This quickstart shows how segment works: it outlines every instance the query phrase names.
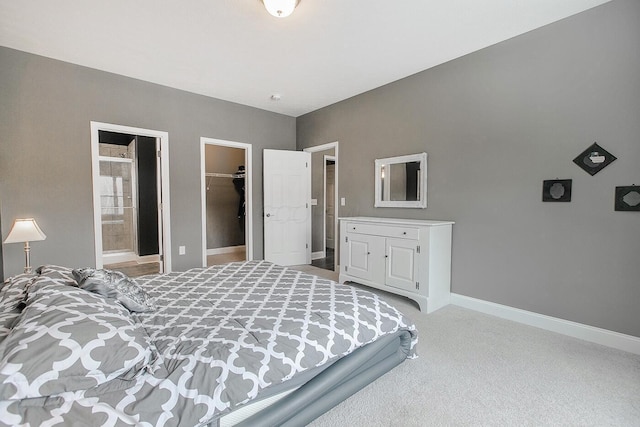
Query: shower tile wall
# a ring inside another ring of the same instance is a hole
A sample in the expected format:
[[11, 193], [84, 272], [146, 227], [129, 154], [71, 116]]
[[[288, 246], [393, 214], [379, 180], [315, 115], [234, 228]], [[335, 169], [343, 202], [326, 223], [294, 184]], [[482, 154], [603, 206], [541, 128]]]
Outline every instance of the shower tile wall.
[[[100, 161], [100, 174], [102, 178], [101, 190], [102, 226], [103, 252], [136, 252], [135, 237], [133, 200], [134, 196], [133, 191], [132, 163], [115, 161]], [[100, 143], [99, 151], [100, 156], [135, 159], [135, 143], [125, 146]]]

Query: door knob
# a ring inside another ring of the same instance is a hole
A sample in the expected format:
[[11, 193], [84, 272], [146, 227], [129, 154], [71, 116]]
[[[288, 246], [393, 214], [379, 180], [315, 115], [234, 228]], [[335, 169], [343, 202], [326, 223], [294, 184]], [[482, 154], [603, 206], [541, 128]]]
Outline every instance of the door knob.
[[268, 213], [267, 212], [266, 217], [270, 217], [272, 215]]

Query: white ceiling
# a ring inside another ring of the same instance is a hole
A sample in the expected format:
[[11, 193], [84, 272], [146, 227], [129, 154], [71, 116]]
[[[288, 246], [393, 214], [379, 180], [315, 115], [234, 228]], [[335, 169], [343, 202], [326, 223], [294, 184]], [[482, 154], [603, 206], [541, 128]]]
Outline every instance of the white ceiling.
[[[296, 117], [437, 65], [609, 1], [600, 0], [302, 0], [292, 16], [280, 20], [268, 14], [259, 0], [0, 0], [0, 45], [127, 76]], [[273, 93], [281, 95], [280, 101], [270, 100]]]

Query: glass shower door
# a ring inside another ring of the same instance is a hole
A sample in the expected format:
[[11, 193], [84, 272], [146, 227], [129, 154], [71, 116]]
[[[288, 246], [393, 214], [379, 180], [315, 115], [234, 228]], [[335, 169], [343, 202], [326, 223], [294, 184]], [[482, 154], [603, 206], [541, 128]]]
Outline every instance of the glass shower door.
[[137, 241], [136, 237], [135, 192], [133, 168], [133, 160], [128, 158], [108, 157], [100, 156], [100, 194], [101, 206], [103, 254], [113, 255], [118, 254], [135, 256], [137, 250], [136, 245]]

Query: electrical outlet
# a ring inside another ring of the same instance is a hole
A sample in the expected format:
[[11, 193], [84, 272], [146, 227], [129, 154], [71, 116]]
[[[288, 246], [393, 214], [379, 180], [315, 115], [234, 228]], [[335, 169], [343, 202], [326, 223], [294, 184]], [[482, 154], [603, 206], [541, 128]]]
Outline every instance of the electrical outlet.
[[184, 246], [179, 246], [179, 255], [185, 255], [186, 253], [186, 247]]
[[347, 198], [343, 197], [341, 199], [341, 206], [345, 206], [346, 204], [346, 199]]

